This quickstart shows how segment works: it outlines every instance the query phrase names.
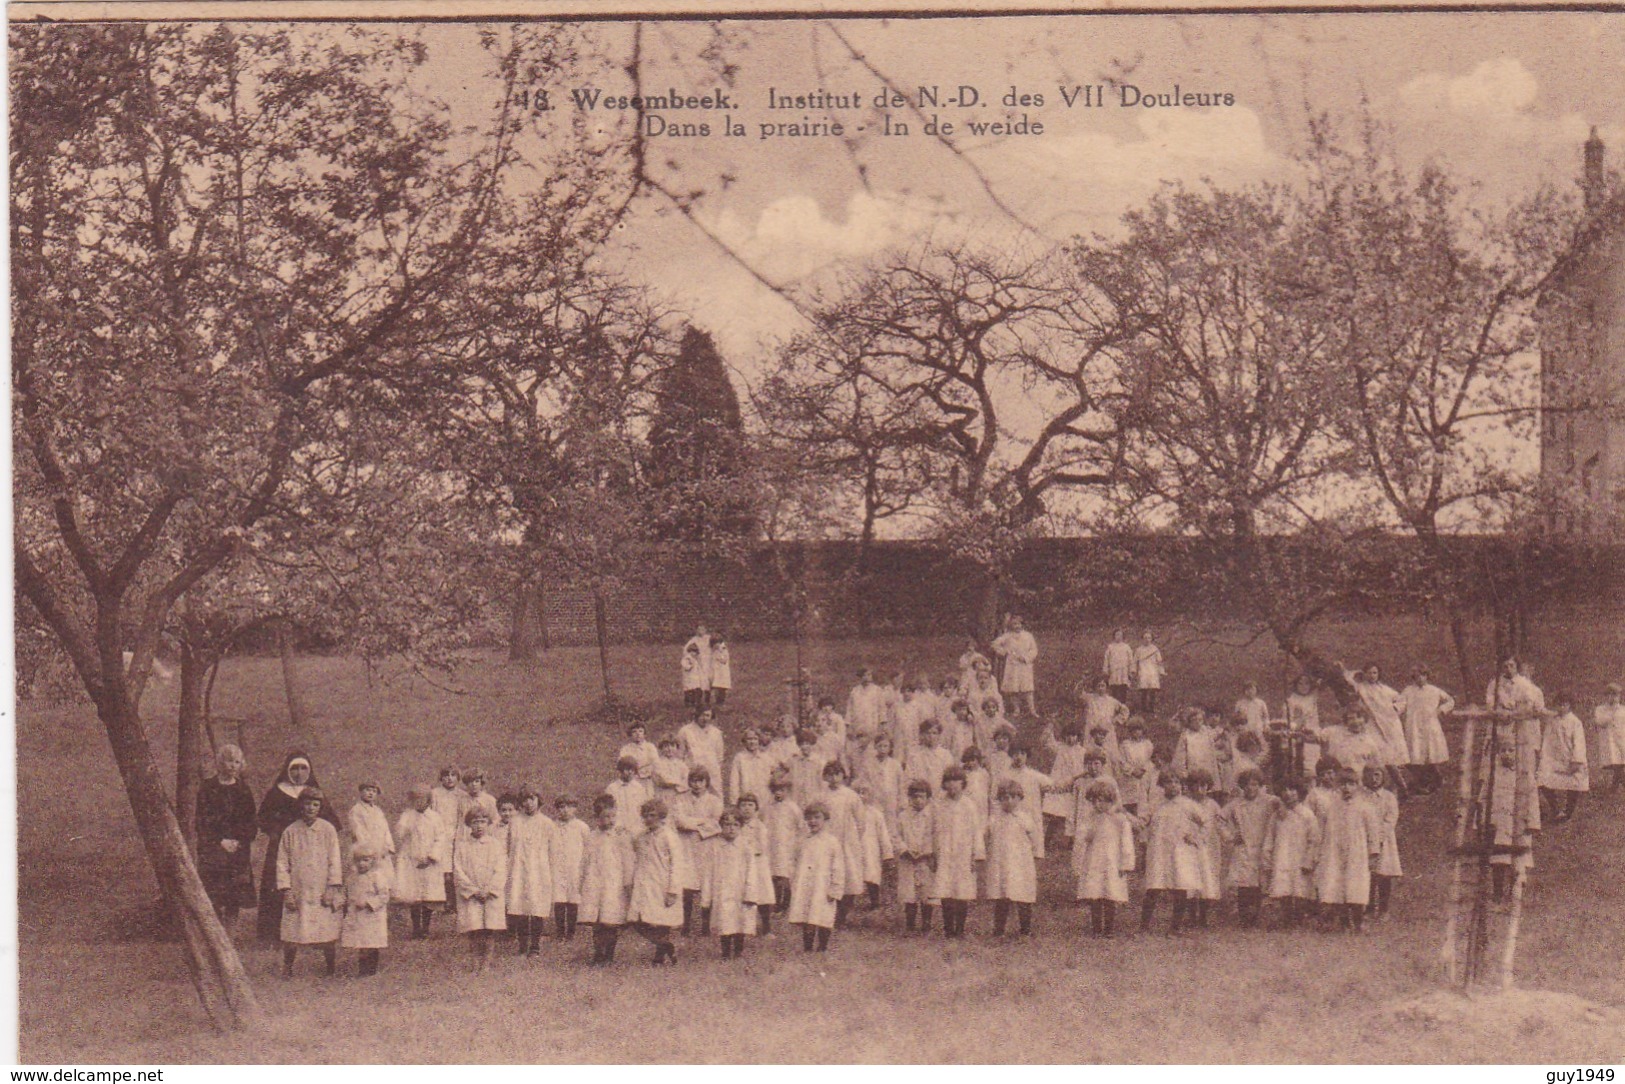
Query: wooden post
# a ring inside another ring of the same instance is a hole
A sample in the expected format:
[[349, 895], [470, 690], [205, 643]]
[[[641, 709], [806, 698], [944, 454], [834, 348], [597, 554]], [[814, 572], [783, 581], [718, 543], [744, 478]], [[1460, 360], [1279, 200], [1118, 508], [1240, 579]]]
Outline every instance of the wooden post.
[[1502, 952], [1500, 985], [1503, 992], [1511, 990], [1514, 984], [1514, 964], [1521, 921], [1521, 914], [1526, 872], [1521, 863], [1521, 856], [1514, 856], [1510, 912]]
[[303, 699], [296, 671], [296, 664], [291, 625], [284, 619], [277, 626], [276, 638], [281, 664], [285, 696], [292, 730], [306, 740], [308, 715]]
[[1497, 714], [1492, 714], [1482, 754], [1476, 761], [1482, 765], [1479, 774], [1481, 785], [1479, 832], [1475, 847], [1479, 869], [1472, 910], [1472, 924], [1468, 933], [1467, 958], [1464, 969], [1463, 985], [1468, 988], [1479, 979], [1491, 934], [1491, 886], [1493, 881], [1492, 856], [1496, 834], [1493, 812], [1493, 801], [1499, 764], [1500, 726], [1504, 720]]
[[612, 685], [609, 656], [609, 642], [607, 606], [604, 590], [601, 584], [594, 582], [590, 589], [593, 602], [595, 629], [604, 702], [607, 706], [616, 702]]
[[1455, 985], [1459, 978], [1457, 945], [1459, 916], [1461, 911], [1465, 864], [1467, 860], [1465, 848], [1469, 830], [1477, 772], [1476, 740], [1478, 712], [1468, 711], [1461, 713], [1466, 720], [1463, 734], [1454, 849], [1455, 856], [1450, 893], [1450, 905], [1441, 956], [1448, 984]]
[[[1513, 855], [1511, 898], [1507, 927], [1502, 951], [1500, 984], [1503, 991], [1509, 991], [1514, 984], [1515, 960], [1521, 923], [1523, 896], [1529, 864], [1524, 854]], [[1517, 780], [1519, 791], [1515, 799], [1513, 844], [1520, 847], [1532, 847], [1533, 841], [1530, 831], [1533, 824], [1531, 813], [1538, 813], [1538, 788], [1531, 793], [1524, 788], [1536, 788], [1536, 781], [1531, 775], [1520, 770]], [[1520, 766], [1534, 759], [1534, 752], [1524, 747], [1539, 742], [1539, 730], [1521, 722], [1515, 723], [1516, 761]]]

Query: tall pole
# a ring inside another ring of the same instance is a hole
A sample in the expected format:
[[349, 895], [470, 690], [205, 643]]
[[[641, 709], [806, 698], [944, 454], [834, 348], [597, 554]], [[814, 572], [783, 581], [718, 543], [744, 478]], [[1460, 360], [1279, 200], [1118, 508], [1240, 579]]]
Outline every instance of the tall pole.
[[1470, 926], [1468, 932], [1467, 958], [1463, 986], [1469, 986], [1479, 978], [1490, 935], [1490, 889], [1493, 879], [1492, 861], [1496, 831], [1493, 813], [1493, 804], [1498, 766], [1499, 727], [1501, 720], [1492, 716], [1481, 757], [1483, 766], [1479, 773], [1484, 782], [1478, 838], [1475, 848], [1479, 865], [1479, 877], [1475, 888]]
[[[1530, 808], [1532, 799], [1538, 811], [1538, 791], [1534, 794], [1528, 793], [1537, 783], [1521, 770], [1517, 779], [1518, 791], [1516, 795], [1511, 844], [1522, 850], [1512, 856], [1512, 884], [1508, 923], [1502, 950], [1500, 984], [1503, 991], [1509, 991], [1514, 985], [1515, 959], [1519, 938], [1524, 891], [1529, 863], [1527, 859], [1528, 848], [1532, 847]], [[1534, 763], [1535, 750], [1527, 747], [1538, 742], [1538, 729], [1532, 728], [1524, 722], [1515, 722], [1516, 764]]]
[[1466, 845], [1473, 808], [1473, 797], [1476, 781], [1477, 754], [1476, 745], [1478, 713], [1469, 711], [1462, 713], [1465, 720], [1458, 791], [1456, 827], [1453, 852], [1455, 856], [1450, 891], [1450, 906], [1441, 954], [1448, 984], [1455, 985], [1460, 980], [1457, 952], [1459, 916], [1462, 908], [1465, 866], [1468, 859]]

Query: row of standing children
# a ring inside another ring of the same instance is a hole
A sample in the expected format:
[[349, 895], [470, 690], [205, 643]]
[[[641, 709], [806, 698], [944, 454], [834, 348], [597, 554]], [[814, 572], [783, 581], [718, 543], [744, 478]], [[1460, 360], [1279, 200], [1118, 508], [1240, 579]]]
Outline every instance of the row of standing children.
[[[1001, 934], [1013, 905], [1021, 932], [1029, 931], [1044, 837], [1028, 793], [1050, 821], [1065, 819], [1070, 836], [1092, 783], [1106, 765], [1112, 805], [1132, 812], [1158, 768], [1139, 720], [1129, 719], [1127, 739], [1116, 743], [1115, 726], [1092, 726], [1087, 743], [1074, 730], [1063, 747], [1046, 735], [1059, 762], [1081, 749], [1082, 769], [1058, 785], [1028, 765], [996, 698], [985, 698], [982, 717], [971, 720], [964, 698], [945, 689], [936, 709], [894, 712], [887, 731], [853, 743], [829, 699], [821, 703], [812, 728], [783, 727], [770, 745], [751, 729], [728, 771], [728, 791], [749, 835], [764, 834], [759, 908], [762, 927], [769, 923], [767, 904], [801, 922], [822, 907], [793, 904], [801, 840], [817, 835], [806, 809], [817, 811], [840, 844], [843, 864], [831, 925], [839, 924], [859, 899], [877, 907], [884, 867], [895, 860], [908, 925], [929, 929], [932, 907], [941, 905], [948, 936], [962, 936], [969, 901], [977, 897], [976, 864], [991, 856], [988, 894], [996, 900], [995, 927]], [[351, 812], [352, 860], [390, 881], [387, 859], [394, 857], [392, 897], [410, 907], [413, 938], [426, 937], [436, 903], [459, 915], [459, 928], [472, 934], [482, 959], [489, 956], [489, 929], [512, 929], [520, 953], [537, 955], [545, 914], [553, 917], [557, 936], [567, 940], [575, 931], [587, 832], [568, 798], [558, 801], [559, 824], [539, 815], [540, 797], [528, 789], [504, 801], [485, 791], [483, 772], [444, 770], [436, 789], [415, 792], [392, 837], [372, 786], [362, 787], [362, 800]], [[653, 800], [671, 820], [681, 861], [669, 861], [680, 929], [690, 930], [699, 911], [701, 933], [709, 932], [711, 856], [724, 835], [722, 797], [710, 785], [720, 775], [724, 741], [708, 706], [675, 735], [654, 746], [635, 724], [594, 819], [607, 811], [628, 839], [650, 831], [645, 814]], [[893, 755], [898, 722], [921, 719], [903, 758]], [[943, 862], [935, 846], [938, 820], [949, 826], [947, 852], [969, 855], [965, 862]], [[942, 748], [941, 703], [949, 703], [953, 747]], [[755, 796], [765, 789], [774, 796], [766, 816], [754, 824]], [[921, 851], [920, 817], [931, 812], [931, 851]], [[986, 682], [985, 669], [973, 662], [959, 684]], [[903, 682], [898, 706], [911, 705], [919, 690]], [[848, 764], [856, 759], [857, 786], [847, 788]], [[930, 871], [931, 892], [921, 887], [921, 863]], [[1131, 800], [1125, 802], [1115, 776], [1121, 773]], [[932, 802], [932, 779], [942, 787], [941, 798]], [[865, 671], [853, 700], [873, 678]], [[501, 897], [501, 923], [490, 920]], [[962, 808], [964, 817], [937, 816]]]

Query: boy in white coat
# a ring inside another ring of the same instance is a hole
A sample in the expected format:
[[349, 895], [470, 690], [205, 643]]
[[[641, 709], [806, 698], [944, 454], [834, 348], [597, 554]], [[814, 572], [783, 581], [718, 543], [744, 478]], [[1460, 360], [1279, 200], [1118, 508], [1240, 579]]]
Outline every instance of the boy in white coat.
[[506, 847], [491, 830], [491, 815], [482, 804], [472, 804], [465, 813], [464, 822], [466, 834], [457, 842], [454, 859], [454, 872], [458, 909], [459, 930], [469, 936], [471, 951], [476, 958], [476, 970], [483, 973], [490, 960], [493, 934], [507, 927], [504, 894], [507, 878]]
[[731, 654], [728, 642], [719, 634], [711, 636], [710, 677], [710, 705], [719, 710], [723, 707], [732, 685], [731, 662]]
[[518, 955], [539, 956], [545, 920], [553, 911], [553, 846], [555, 834], [555, 824], [540, 811], [540, 797], [533, 788], [524, 787], [519, 797], [520, 811], [508, 824], [507, 847], [507, 873], [504, 892], [507, 914], [512, 916]]
[[1341, 928], [1357, 932], [1363, 928], [1363, 914], [1370, 897], [1370, 875], [1380, 856], [1381, 836], [1376, 811], [1359, 793], [1359, 777], [1353, 769], [1343, 769], [1339, 776], [1339, 797], [1328, 805], [1321, 826], [1321, 847], [1316, 869], [1316, 888], [1323, 914], [1329, 909]]
[[604, 793], [613, 799], [618, 824], [632, 836], [643, 830], [643, 824], [638, 812], [644, 803], [654, 797], [652, 784], [639, 776], [640, 764], [634, 757], [623, 755], [617, 760], [616, 767], [617, 777], [605, 787]]
[[447, 766], [440, 769], [438, 785], [431, 792], [432, 808], [447, 829], [437, 856], [443, 876], [444, 884], [445, 914], [454, 914], [456, 896], [453, 877], [453, 853], [456, 838], [460, 833], [467, 794], [461, 789], [461, 773], [456, 766]]
[[[1024, 744], [1012, 743], [1009, 748], [1010, 765], [1001, 778], [1012, 779], [1021, 784], [1024, 795], [1043, 796], [1058, 788], [1051, 776], [1029, 766], [1031, 752]], [[1041, 803], [1041, 797], [1034, 797], [1028, 803], [1028, 809], [1036, 809]]]
[[845, 859], [845, 889], [843, 898], [837, 910], [836, 928], [842, 928], [862, 892], [862, 870], [863, 866], [861, 824], [863, 802], [857, 793], [848, 786], [846, 771], [839, 762], [831, 761], [823, 770], [824, 789], [818, 798], [827, 810], [828, 818], [825, 832], [840, 841]]
[[741, 736], [742, 749], [733, 758], [727, 778], [726, 796], [729, 803], [737, 803], [742, 794], [763, 795], [768, 793], [769, 781], [777, 765], [773, 757], [763, 749], [761, 732], [756, 727], [746, 727]]
[[962, 695], [968, 692], [975, 685], [975, 674], [978, 666], [990, 667], [991, 663], [981, 651], [976, 639], [972, 638], [966, 641], [966, 647], [958, 661], [958, 691]]
[[788, 920], [802, 927], [804, 952], [827, 951], [839, 904], [845, 892], [846, 861], [841, 842], [827, 830], [828, 810], [822, 801], [809, 802], [803, 813], [807, 833], [799, 847], [792, 879]]
[[1120, 743], [1118, 771], [1116, 777], [1122, 808], [1131, 815], [1138, 815], [1142, 807], [1147, 805], [1150, 790], [1155, 782], [1155, 771], [1153, 763], [1154, 745], [1145, 735], [1145, 722], [1140, 716], [1132, 716], [1126, 725], [1127, 737]]
[[1365, 789], [1363, 796], [1370, 804], [1376, 815], [1379, 842], [1378, 857], [1371, 874], [1371, 888], [1366, 913], [1382, 921], [1387, 919], [1393, 882], [1403, 874], [1397, 838], [1397, 823], [1400, 811], [1396, 795], [1384, 786], [1386, 775], [1378, 768], [1366, 768], [1362, 774], [1362, 781]]
[[718, 819], [719, 832], [702, 885], [701, 901], [720, 939], [722, 959], [742, 957], [746, 937], [756, 933], [758, 925], [756, 906], [750, 899], [758, 856], [753, 842], [741, 836], [741, 818], [733, 809], [725, 809]]
[[651, 799], [640, 808], [644, 830], [634, 841], [635, 864], [628, 920], [635, 923], [638, 933], [655, 945], [656, 953], [652, 961], [655, 966], [676, 963], [674, 936], [683, 919], [682, 889], [694, 879], [686, 851], [667, 820], [668, 810], [663, 800]]
[[1309, 788], [1302, 780], [1293, 779], [1280, 787], [1280, 802], [1268, 827], [1263, 848], [1263, 879], [1270, 897], [1280, 902], [1282, 928], [1295, 928], [1300, 917], [1313, 913], [1314, 869], [1318, 859], [1320, 832], [1320, 821], [1306, 800]]
[[877, 910], [881, 905], [881, 892], [885, 868], [895, 860], [894, 842], [885, 814], [867, 783], [860, 781], [851, 788], [862, 799], [858, 812], [861, 868], [854, 871], [854, 879], [862, 882], [868, 910]]
[[[1589, 789], [1589, 777], [1586, 738], [1583, 725], [1573, 712], [1570, 697], [1559, 691], [1551, 697], [1556, 716], [1547, 720], [1543, 730], [1539, 766], [1539, 783], [1543, 797], [1553, 814], [1553, 823], [1563, 823], [1573, 817], [1581, 795]], [[1559, 810], [1560, 798], [1564, 807]]]
[[1007, 631], [992, 642], [992, 651], [1004, 660], [1004, 671], [1001, 683], [1001, 689], [1008, 703], [1013, 705], [1012, 714], [1020, 714], [1022, 707], [1030, 717], [1036, 715], [1035, 702], [1034, 665], [1039, 653], [1038, 645], [1032, 634], [1024, 629], [1022, 616], [1012, 614], [1008, 620]]
[[552, 845], [555, 938], [566, 941], [573, 939], [579, 915], [581, 878], [586, 856], [586, 845], [592, 829], [577, 816], [578, 804], [572, 796], [560, 795], [555, 800], [555, 830]]
[[1195, 771], [1203, 771], [1212, 779], [1217, 779], [1219, 772], [1218, 752], [1213, 733], [1206, 725], [1206, 717], [1202, 708], [1190, 707], [1185, 710], [1180, 720], [1181, 730], [1176, 740], [1170, 762], [1170, 769], [1174, 774], [1184, 777]]
[[1246, 682], [1242, 695], [1235, 704], [1236, 715], [1240, 718], [1245, 729], [1255, 734], [1261, 741], [1264, 737], [1269, 719], [1268, 703], [1260, 696], [1256, 682]]
[[1047, 726], [1042, 735], [1042, 740], [1053, 756], [1049, 772], [1054, 788], [1045, 792], [1039, 805], [1042, 812], [1047, 841], [1054, 843], [1058, 838], [1071, 836], [1075, 811], [1074, 787], [1078, 778], [1084, 775], [1087, 750], [1084, 745], [1082, 729], [1074, 724], [1064, 731], [1064, 743], [1056, 740], [1052, 726]]
[[720, 790], [724, 783], [725, 749], [724, 733], [714, 721], [714, 713], [710, 708], [701, 709], [694, 720], [683, 725], [677, 733], [682, 752], [682, 758], [690, 768], [704, 768], [714, 788]]
[[896, 750], [906, 759], [919, 744], [922, 725], [927, 719], [936, 719], [940, 724], [934, 700], [921, 696], [913, 682], [905, 682], [901, 687], [898, 701], [887, 726], [879, 732], [893, 735]]
[[1134, 677], [1134, 649], [1126, 640], [1125, 629], [1113, 629], [1112, 640], [1104, 651], [1102, 673], [1107, 681], [1109, 690], [1113, 698], [1127, 704], [1129, 689]]
[[857, 781], [864, 783], [884, 814], [888, 830], [895, 834], [897, 819], [904, 797], [904, 779], [902, 763], [895, 754], [893, 741], [890, 735], [883, 734], [876, 737], [869, 751], [860, 759], [855, 775]]
[[943, 773], [956, 764], [952, 753], [938, 744], [942, 728], [936, 720], [928, 718], [919, 725], [919, 743], [908, 751], [904, 759], [903, 776], [908, 779], [921, 779], [932, 785], [934, 789], [940, 787]]
[[470, 809], [476, 807], [483, 808], [489, 815], [492, 835], [501, 835], [498, 796], [486, 789], [487, 779], [485, 772], [478, 768], [466, 768], [462, 774], [463, 791], [455, 824], [453, 850], [468, 834], [466, 815]]
[[939, 901], [934, 893], [935, 868], [935, 819], [931, 785], [923, 780], [911, 780], [907, 787], [908, 803], [898, 814], [897, 849], [897, 900], [903, 905], [907, 931], [912, 932], [918, 927], [923, 932], [930, 932], [932, 911]]
[[408, 906], [414, 940], [428, 938], [434, 905], [445, 903], [444, 873], [441, 862], [451, 830], [433, 808], [430, 788], [415, 785], [409, 792], [409, 805], [398, 818], [394, 834], [398, 841], [393, 884], [394, 899]]
[[688, 774], [690, 766], [681, 753], [681, 742], [676, 735], [663, 735], [657, 743], [658, 753], [651, 780], [653, 787], [653, 796], [666, 803], [669, 809], [679, 794], [686, 793]]
[[999, 785], [996, 797], [999, 809], [987, 822], [987, 865], [986, 870], [987, 894], [994, 902], [994, 936], [1005, 935], [1011, 904], [1015, 905], [1019, 935], [1026, 936], [1032, 933], [1032, 910], [1037, 898], [1037, 862], [1044, 857], [1043, 832], [1035, 817], [1022, 807], [1024, 797], [1020, 784], [1008, 779]]
[[1116, 792], [1109, 782], [1102, 779], [1092, 783], [1083, 791], [1088, 808], [1075, 827], [1072, 863], [1076, 881], [1076, 899], [1090, 905], [1091, 934], [1109, 939], [1114, 933], [1116, 906], [1128, 904], [1128, 875], [1135, 867], [1136, 855], [1132, 822], [1129, 815], [1116, 808]]
[[803, 809], [792, 796], [791, 782], [785, 774], [774, 775], [769, 786], [771, 799], [762, 816], [767, 835], [770, 874], [774, 892], [775, 909], [780, 915], [789, 911], [791, 882], [795, 871], [796, 858], [803, 832]]
[[1134, 648], [1134, 664], [1135, 684], [1138, 702], [1134, 707], [1140, 714], [1152, 716], [1156, 713], [1158, 700], [1166, 673], [1165, 661], [1161, 648], [1155, 643], [1153, 630], [1147, 629], [1143, 634], [1141, 642]]
[[351, 860], [353, 868], [352, 876], [345, 894], [345, 908], [341, 933], [341, 945], [359, 950], [358, 973], [362, 978], [377, 975], [381, 950], [388, 944], [388, 908], [391, 892], [391, 868], [373, 843], [360, 843], [352, 848]]
[[1184, 800], [1193, 807], [1192, 817], [1200, 826], [1200, 842], [1198, 850], [1201, 889], [1193, 896], [1195, 925], [1201, 929], [1208, 926], [1209, 906], [1222, 898], [1224, 837], [1220, 822], [1222, 808], [1212, 795], [1213, 780], [1205, 771], [1195, 770], [1186, 777]]
[[[1118, 728], [1127, 722], [1130, 712], [1125, 703], [1110, 695], [1103, 677], [1096, 681], [1094, 690], [1084, 698], [1085, 717], [1084, 722], [1084, 731], [1089, 742], [1105, 748], [1114, 763], [1119, 754]], [[1097, 733], [1101, 736], [1097, 742], [1095, 737]]]
[[1418, 667], [1414, 673], [1412, 681], [1399, 695], [1409, 763], [1415, 775], [1415, 790], [1425, 794], [1436, 792], [1442, 786], [1441, 765], [1449, 762], [1449, 751], [1443, 731], [1440, 717], [1453, 711], [1456, 703], [1450, 695], [1431, 682], [1426, 668]]
[[632, 722], [628, 728], [628, 741], [621, 746], [617, 754], [617, 762], [622, 758], [630, 757], [638, 764], [637, 777], [644, 780], [652, 780], [654, 764], [659, 754], [656, 745], [647, 739], [647, 726], [641, 722]]
[[1410, 760], [1401, 716], [1402, 706], [1399, 692], [1382, 682], [1380, 668], [1374, 664], [1369, 664], [1363, 672], [1350, 670], [1338, 664], [1344, 678], [1357, 693], [1379, 741], [1383, 765], [1398, 793], [1402, 795], [1406, 793], [1404, 781], [1399, 772], [1399, 768]]
[[[843, 747], [849, 735], [860, 750], [887, 722], [887, 699], [885, 689], [875, 682], [872, 669], [866, 667], [859, 670], [857, 683], [850, 691], [844, 717], [835, 714], [833, 699], [828, 702], [829, 715], [842, 720], [841, 726]], [[898, 736], [899, 749], [908, 739], [904, 736]], [[821, 700], [820, 712], [825, 706]]]
[[1230, 883], [1236, 887], [1238, 920], [1243, 927], [1254, 928], [1261, 924], [1264, 889], [1265, 844], [1271, 822], [1276, 818], [1277, 799], [1264, 790], [1262, 775], [1257, 769], [1247, 769], [1238, 776], [1240, 792], [1224, 809], [1222, 824], [1232, 846], [1228, 875]]
[[710, 637], [702, 624], [685, 645], [680, 660], [680, 678], [685, 706], [693, 713], [697, 713], [708, 703], [711, 683], [710, 660]]
[[[707, 877], [716, 839], [719, 833], [718, 821], [724, 807], [721, 797], [711, 788], [711, 776], [705, 767], [695, 767], [689, 773], [687, 792], [679, 795], [671, 807], [670, 819], [687, 859], [688, 878], [683, 885], [683, 913], [682, 932], [685, 937], [691, 934], [695, 906], [699, 902]], [[711, 917], [708, 910], [700, 906], [701, 936], [709, 936]]]
[[1625, 705], [1622, 701], [1622, 689], [1618, 683], [1610, 683], [1605, 687], [1603, 702], [1595, 707], [1593, 720], [1598, 732], [1599, 746], [1599, 765], [1612, 773], [1610, 788], [1614, 790], [1625, 788]]
[[811, 728], [802, 728], [796, 735], [798, 751], [785, 766], [785, 775], [790, 784], [792, 797], [796, 803], [804, 809], [808, 804], [819, 799], [823, 791], [823, 768], [828, 761], [818, 754], [820, 735]]
[[755, 909], [760, 935], [771, 936], [771, 917], [777, 897], [772, 877], [771, 846], [767, 824], [761, 816], [760, 801], [754, 793], [743, 793], [732, 808], [740, 819], [740, 836], [756, 857], [751, 872], [751, 882], [746, 888], [745, 901]]
[[324, 799], [320, 790], [308, 786], [300, 792], [300, 819], [288, 827], [280, 838], [276, 867], [276, 886], [283, 896], [282, 932], [284, 977], [291, 977], [298, 945], [315, 945], [322, 949], [327, 975], [334, 974], [336, 966], [336, 943], [341, 931], [344, 879], [338, 832], [320, 816]]
[[1323, 757], [1335, 761], [1340, 768], [1351, 768], [1361, 773], [1367, 767], [1387, 768], [1388, 761], [1380, 735], [1370, 728], [1364, 712], [1359, 708], [1352, 708], [1341, 725], [1328, 726], [1319, 733]]
[[963, 939], [970, 906], [977, 897], [977, 863], [986, 861], [984, 816], [965, 795], [966, 777], [962, 770], [954, 766], [943, 773], [942, 780], [942, 795], [936, 806], [934, 841], [935, 873], [933, 893], [942, 903], [945, 938]]
[[581, 902], [581, 921], [593, 925], [593, 954], [590, 966], [605, 966], [612, 962], [620, 931], [627, 921], [634, 878], [635, 854], [632, 835], [620, 824], [614, 800], [610, 795], [601, 795], [593, 802], [594, 826], [587, 841], [579, 886]]
[[356, 845], [370, 848], [382, 860], [389, 860], [395, 851], [395, 842], [385, 813], [378, 803], [381, 796], [381, 788], [374, 782], [364, 782], [358, 787], [359, 801], [351, 807], [347, 820], [353, 852]]
[[1173, 910], [1170, 933], [1178, 933], [1185, 920], [1189, 899], [1198, 896], [1201, 890], [1200, 850], [1203, 826], [1193, 813], [1198, 808], [1183, 798], [1183, 784], [1178, 775], [1168, 771], [1158, 779], [1164, 799], [1151, 814], [1147, 830], [1145, 888], [1142, 904], [1140, 928], [1142, 932], [1150, 930], [1158, 898], [1172, 896]]

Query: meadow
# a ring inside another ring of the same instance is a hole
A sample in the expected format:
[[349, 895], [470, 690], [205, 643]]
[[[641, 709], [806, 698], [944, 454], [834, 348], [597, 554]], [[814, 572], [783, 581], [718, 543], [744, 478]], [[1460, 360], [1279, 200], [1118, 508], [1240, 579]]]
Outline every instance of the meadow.
[[[1462, 1003], [1440, 992], [1437, 959], [1446, 911], [1453, 801], [1446, 793], [1404, 804], [1400, 829], [1406, 875], [1396, 889], [1391, 920], [1357, 936], [1237, 930], [1227, 903], [1209, 931], [1175, 938], [1126, 932], [1108, 943], [1084, 937], [1087, 918], [1071, 905], [1065, 853], [1047, 861], [1033, 939], [991, 940], [991, 904], [978, 904], [965, 943], [903, 935], [892, 905], [837, 933], [828, 955], [804, 957], [792, 931], [750, 941], [744, 961], [722, 962], [714, 938], [680, 942], [677, 968], [650, 970], [648, 945], [628, 933], [612, 970], [589, 970], [587, 931], [531, 962], [502, 956], [479, 977], [446, 918], [427, 942], [405, 942], [400, 921], [377, 979], [355, 978], [353, 954], [342, 954], [338, 978], [324, 979], [312, 955], [284, 982], [277, 953], [252, 946], [252, 913], [244, 913], [236, 934], [270, 1022], [263, 1033], [220, 1037], [206, 1029], [176, 945], [153, 941], [144, 919], [155, 891], [101, 727], [88, 707], [21, 704], [17, 728], [21, 1059], [26, 1062], [989, 1062], [1616, 1063], [1625, 1057], [1625, 791], [1594, 790], [1575, 821], [1546, 832], [1526, 902], [1517, 996]], [[459, 692], [388, 667], [370, 675], [357, 659], [310, 657], [300, 660], [311, 721], [303, 734], [289, 731], [276, 659], [230, 660], [214, 694], [217, 715], [241, 720], [251, 786], [263, 793], [288, 748], [308, 751], [324, 788], [346, 809], [362, 777], [380, 781], [392, 820], [410, 784], [429, 781], [442, 763], [485, 766], [498, 788], [523, 781], [588, 798], [607, 778], [623, 733], [592, 712], [602, 697], [594, 648], [555, 648], [531, 666], [481, 654], [453, 680]], [[1275, 704], [1291, 672], [1270, 645], [1235, 635], [1210, 640], [1168, 636], [1171, 701], [1233, 702], [1243, 681], [1257, 679]], [[1625, 674], [1625, 622], [1589, 620], [1537, 629], [1537, 680], [1574, 689], [1587, 709], [1603, 683]], [[1316, 640], [1334, 656], [1381, 662], [1390, 674], [1424, 660], [1453, 688], [1444, 636], [1416, 621], [1367, 619], [1323, 626]], [[843, 694], [860, 662], [946, 673], [961, 643], [946, 637], [811, 643], [803, 659], [818, 683]], [[739, 727], [781, 713], [795, 656], [789, 643], [733, 643], [736, 688], [722, 719], [732, 752]], [[651, 712], [653, 733], [678, 725], [677, 645], [615, 647], [611, 664], [621, 696]], [[1098, 669], [1102, 630], [1040, 631], [1040, 707], [1066, 719], [1065, 689]], [[150, 690], [143, 710], [165, 763], [173, 763], [174, 686]]]

